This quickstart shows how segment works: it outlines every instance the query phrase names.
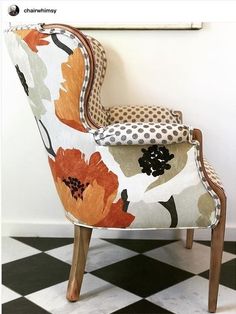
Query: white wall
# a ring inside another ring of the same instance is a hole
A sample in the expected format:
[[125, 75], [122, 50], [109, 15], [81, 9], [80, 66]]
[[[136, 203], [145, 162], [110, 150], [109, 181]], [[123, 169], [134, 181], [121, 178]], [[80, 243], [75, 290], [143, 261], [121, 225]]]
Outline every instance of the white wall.
[[[204, 146], [205, 156], [213, 164], [223, 181], [228, 197], [227, 238], [232, 240], [235, 235], [236, 225], [236, 165], [235, 161], [236, 151], [236, 32], [236, 23], [212, 23], [204, 25], [201, 31], [92, 31], [88, 32], [101, 41], [107, 51], [108, 67], [102, 94], [104, 105], [144, 104], [166, 105], [183, 111], [185, 123], [202, 129], [204, 137]], [[49, 170], [45, 153], [32, 115], [14, 69], [7, 55], [5, 47], [3, 47], [3, 98], [2, 175], [2, 210], [3, 232], [8, 235], [40, 235], [63, 236], [72, 234], [72, 229], [65, 219], [62, 207], [58, 199]], [[144, 236], [140, 232], [137, 236]], [[124, 236], [135, 236], [130, 234]]]

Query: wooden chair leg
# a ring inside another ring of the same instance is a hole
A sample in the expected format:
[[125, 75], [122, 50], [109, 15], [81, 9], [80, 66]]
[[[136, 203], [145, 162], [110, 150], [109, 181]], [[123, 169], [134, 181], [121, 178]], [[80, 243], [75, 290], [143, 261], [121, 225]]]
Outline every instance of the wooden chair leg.
[[186, 248], [188, 249], [192, 249], [193, 241], [194, 233], [194, 229], [187, 229], [186, 242]]
[[72, 263], [70, 272], [68, 285], [66, 298], [72, 302], [79, 300], [80, 294], [83, 278], [86, 262], [87, 255], [90, 241], [92, 232], [93, 229], [74, 225], [74, 243]]
[[210, 313], [215, 313], [217, 306], [218, 291], [219, 287], [220, 273], [221, 267], [222, 257], [224, 242], [225, 220], [225, 217], [221, 217], [221, 219], [218, 224], [213, 230], [212, 228], [211, 249], [210, 271], [209, 274], [209, 292], [208, 309]]

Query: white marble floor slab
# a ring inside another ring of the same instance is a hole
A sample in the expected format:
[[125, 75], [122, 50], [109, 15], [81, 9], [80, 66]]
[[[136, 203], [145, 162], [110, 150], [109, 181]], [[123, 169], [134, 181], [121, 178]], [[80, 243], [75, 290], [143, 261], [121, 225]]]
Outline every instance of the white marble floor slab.
[[90, 274], [85, 274], [83, 282], [80, 301], [72, 303], [66, 300], [65, 295], [66, 294], [67, 282], [64, 282], [29, 295], [25, 297], [53, 314], [87, 314], [91, 313], [101, 314], [110, 313], [135, 302], [141, 299], [141, 298], [96, 277]]
[[38, 250], [21, 242], [11, 238], [7, 237], [2, 237], [2, 253], [1, 260], [2, 264], [17, 260], [26, 257], [39, 253], [41, 253], [42, 252]]
[[[99, 268], [104, 267], [111, 264], [133, 256], [137, 255], [137, 253], [133, 251], [121, 247], [117, 245], [112, 244], [100, 239], [92, 238], [90, 243], [87, 260], [86, 266], [85, 270], [89, 272]], [[71, 264], [72, 258], [73, 243], [65, 246], [54, 249], [46, 252], [47, 254], [59, 259], [67, 263]]]
[[[151, 302], [177, 314], [181, 314], [208, 313], [208, 280], [198, 276], [195, 276], [191, 278], [173, 286], [151, 296], [146, 299]], [[218, 301], [218, 308], [217, 313], [225, 314], [236, 313], [236, 291], [227, 287], [220, 285]]]
[[[208, 269], [209, 269], [210, 257], [210, 247], [194, 242], [193, 247], [191, 250], [185, 248], [183, 241], [178, 241], [147, 252], [146, 251], [145, 255], [153, 258], [160, 261], [179, 268], [190, 272], [196, 274], [198, 274]], [[225, 252], [223, 254], [223, 262], [225, 262], [235, 258], [235, 255]]]
[[19, 294], [15, 292], [3, 285], [2, 284], [1, 291], [1, 302], [4, 303], [8, 302], [15, 299], [19, 297], [21, 297], [21, 295], [19, 295]]

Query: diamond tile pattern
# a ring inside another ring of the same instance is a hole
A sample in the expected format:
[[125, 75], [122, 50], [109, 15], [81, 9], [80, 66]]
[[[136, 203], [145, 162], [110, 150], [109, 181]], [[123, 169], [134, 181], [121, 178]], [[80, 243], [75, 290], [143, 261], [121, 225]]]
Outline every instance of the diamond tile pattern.
[[[224, 251], [227, 252], [231, 253], [236, 254], [236, 242], [230, 241], [228, 241], [224, 243]], [[196, 241], [198, 242], [205, 245], [210, 246], [211, 244], [211, 242], [209, 241]]]
[[[198, 274], [209, 268], [210, 255], [210, 251], [208, 247], [194, 242], [192, 250], [186, 249], [181, 241], [178, 241], [171, 244], [163, 246], [145, 253], [144, 254], [148, 256], [163, 262], [193, 273]], [[230, 253], [224, 252], [222, 260], [225, 262], [230, 260], [234, 258], [234, 255]]]
[[[88, 314], [92, 313], [101, 314], [117, 313], [121, 314], [178, 313], [184, 314], [195, 313], [207, 313], [208, 277], [210, 247], [208, 241], [199, 241], [194, 243], [192, 250], [186, 250], [182, 241], [106, 239], [92, 239], [87, 261], [80, 301], [73, 303], [68, 302], [65, 297], [72, 255], [72, 248], [73, 238], [28, 238], [16, 237], [14, 238], [3, 238], [2, 293], [2, 314], [44, 314], [48, 313], [57, 314]], [[226, 242], [224, 248], [224, 255], [221, 274], [218, 306], [220, 313], [236, 313], [236, 242]]]
[[13, 239], [15, 239], [37, 249], [42, 251], [46, 251], [69, 244], [73, 243], [74, 239], [72, 238], [51, 238], [27, 237], [13, 237]]
[[[164, 307], [170, 311], [172, 311], [176, 314], [200, 314], [207, 313], [208, 301], [208, 280], [205, 279], [198, 276], [193, 277], [180, 283], [162, 291], [147, 298], [149, 301], [155, 304]], [[217, 313], [222, 313], [226, 314], [233, 313], [235, 314], [236, 306], [236, 291], [226, 287], [220, 286], [219, 292], [218, 309]]]
[[66, 281], [64, 280], [68, 279], [70, 269], [69, 265], [44, 253], [40, 253], [29, 257], [17, 260], [14, 262], [3, 264], [2, 269], [3, 272], [2, 277], [2, 283], [14, 291], [22, 295], [26, 295], [30, 293], [53, 285], [59, 282]]
[[[86, 269], [87, 273], [97, 269], [111, 264], [120, 260], [126, 259], [132, 256], [137, 255], [137, 253], [131, 250], [129, 250], [120, 246], [114, 245], [106, 241], [99, 239], [94, 239], [92, 238], [90, 242], [90, 247], [87, 258]], [[72, 244], [65, 246], [54, 249], [47, 252], [46, 253], [50, 255], [66, 262], [67, 263], [71, 264], [73, 245]]]
[[124, 289], [136, 294], [142, 297], [146, 297], [156, 292], [164, 289], [181, 281], [193, 276], [193, 274], [189, 273], [153, 259], [142, 255], [137, 256], [133, 257], [97, 270], [91, 273]]
[[[223, 285], [224, 285], [233, 289], [236, 290], [236, 258], [234, 259], [229, 261], [223, 264], [221, 268], [221, 275], [220, 284]], [[209, 276], [209, 271], [207, 271], [202, 273], [199, 275], [205, 277], [203, 278], [208, 278]], [[235, 311], [236, 313], [236, 308]]]
[[4, 240], [2, 242], [2, 252], [1, 259], [3, 264], [19, 259], [36, 254], [36, 253], [40, 253], [40, 251], [32, 247], [26, 245], [22, 243], [11, 238], [4, 238]]
[[156, 248], [161, 247], [170, 243], [174, 242], [176, 241], [158, 240], [148, 240], [142, 239], [144, 240], [125, 239], [106, 239], [106, 241], [126, 248], [139, 253], [143, 253]]
[[151, 314], [157, 313], [161, 314], [168, 313], [173, 313], [150, 302], [144, 299], [141, 300], [128, 306], [117, 311], [113, 312], [113, 314], [135, 313], [140, 314], [146, 313]]
[[23, 313], [40, 314], [49, 314], [49, 312], [40, 307], [39, 307], [35, 304], [22, 297], [20, 298], [13, 300], [15, 301], [8, 302], [3, 304], [2, 309], [2, 313], [23, 314]]

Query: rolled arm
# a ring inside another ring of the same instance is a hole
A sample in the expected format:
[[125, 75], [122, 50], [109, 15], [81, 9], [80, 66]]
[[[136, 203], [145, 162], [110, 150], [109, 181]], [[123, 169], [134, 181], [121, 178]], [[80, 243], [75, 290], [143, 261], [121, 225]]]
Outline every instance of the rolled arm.
[[190, 139], [192, 132], [192, 127], [181, 124], [174, 123], [170, 124], [166, 123], [146, 123], [138, 122], [136, 123], [119, 123], [103, 128], [97, 130], [94, 134], [94, 138], [97, 144], [102, 146], [117, 145], [139, 145], [162, 144], [168, 144], [186, 142]]

